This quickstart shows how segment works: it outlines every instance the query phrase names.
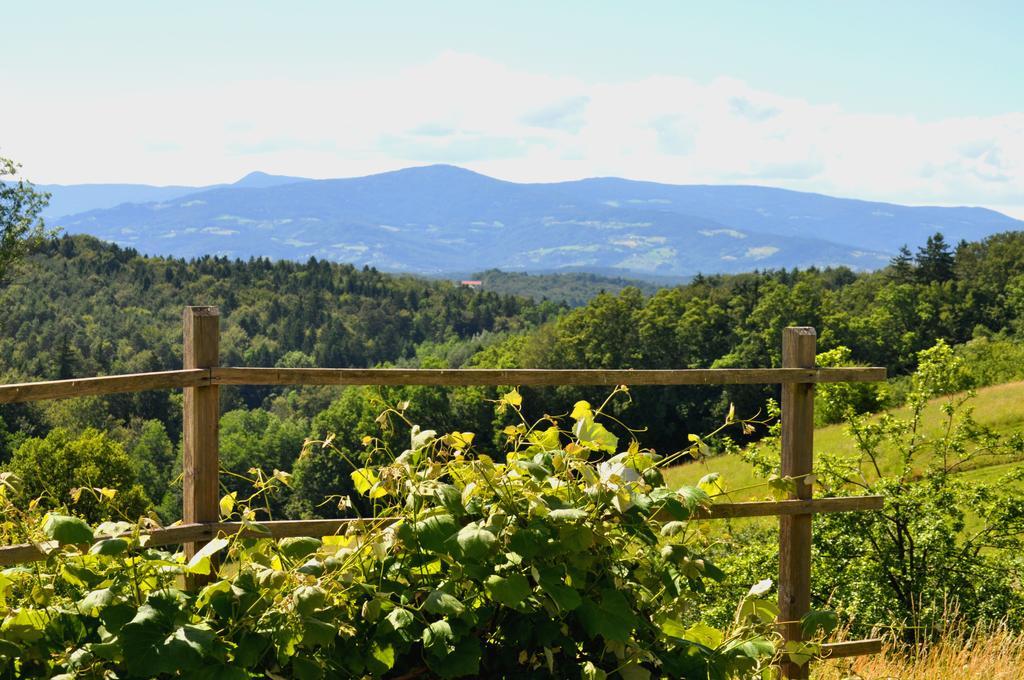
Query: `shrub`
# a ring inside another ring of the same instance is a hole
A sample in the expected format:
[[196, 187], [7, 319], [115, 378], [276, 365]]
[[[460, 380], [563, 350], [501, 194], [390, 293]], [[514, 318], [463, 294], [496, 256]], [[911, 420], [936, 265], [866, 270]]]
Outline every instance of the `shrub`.
[[[1019, 434], [1004, 438], [978, 424], [973, 417], [971, 391], [961, 392], [971, 382], [966, 363], [942, 341], [918, 355], [919, 368], [911, 378], [905, 418], [891, 413], [872, 418], [839, 403], [857, 451], [848, 457], [822, 452], [815, 467], [815, 483], [820, 494], [828, 496], [853, 493], [884, 496], [884, 510], [877, 512], [823, 514], [815, 519], [815, 597], [819, 604], [826, 602], [861, 632], [892, 624], [907, 641], [927, 639], [941, 631], [946, 611], [954, 607], [967, 623], [1006, 621], [1017, 628], [1024, 624], [1024, 598], [1020, 590], [1024, 528], [1024, 502], [1016, 491], [1024, 475], [1024, 467], [1018, 466], [991, 481], [965, 474], [980, 461], [1013, 462], [1024, 456], [1024, 438]], [[745, 455], [767, 476], [778, 473], [777, 439], [767, 439]], [[926, 404], [935, 397], [943, 397], [938, 426], [925, 428], [923, 421]], [[741, 570], [760, 566], [740, 565]]]
[[[75, 545], [91, 540], [93, 529], [72, 517], [49, 516], [40, 531], [62, 543], [39, 570], [7, 570], [1, 584], [10, 606], [0, 630], [0, 677], [140, 677], [241, 678], [431, 677], [680, 678], [759, 677], [782, 652], [768, 580], [746, 591], [728, 628], [702, 623], [697, 596], [724, 575], [704, 554], [709, 541], [689, 520], [709, 498], [702, 488], [666, 489], [658, 467], [680, 456], [661, 457], [632, 443], [623, 447], [600, 423], [601, 411], [581, 401], [568, 419], [549, 417], [531, 426], [520, 419], [518, 392], [512, 391], [498, 404], [514, 421], [502, 431], [508, 446], [504, 462], [473, 447], [474, 434], [414, 429], [408, 448], [400, 453], [381, 448], [382, 439], [366, 438], [368, 461], [382, 457], [388, 462], [352, 471], [353, 486], [373, 507], [375, 517], [334, 536], [273, 541], [239, 535], [216, 537], [190, 560], [143, 546], [138, 532], [102, 540], [85, 554]], [[226, 518], [240, 518], [248, 536], [259, 533], [253, 504], [229, 494], [220, 503]], [[210, 582], [195, 595], [178, 590], [183, 573], [210, 575]], [[272, 493], [287, 477], [257, 478], [256, 494]], [[784, 650], [803, 659], [815, 649], [809, 644]], [[107, 534], [132, 528], [123, 524], [99, 527]], [[828, 617], [814, 616], [807, 624], [814, 631]], [[308, 444], [329, 451], [330, 441]]]

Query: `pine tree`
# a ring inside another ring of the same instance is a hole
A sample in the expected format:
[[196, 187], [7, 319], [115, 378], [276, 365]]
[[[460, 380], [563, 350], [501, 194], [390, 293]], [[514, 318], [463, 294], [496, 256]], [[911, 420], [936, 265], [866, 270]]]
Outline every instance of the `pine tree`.
[[912, 283], [915, 279], [915, 268], [912, 254], [905, 243], [899, 250], [897, 255], [890, 262], [890, 277], [897, 283]]
[[923, 283], [928, 283], [933, 281], [942, 282], [952, 279], [954, 275], [954, 256], [949, 246], [941, 233], [938, 232], [928, 238], [926, 245], [918, 249], [915, 259], [917, 266], [917, 279]]

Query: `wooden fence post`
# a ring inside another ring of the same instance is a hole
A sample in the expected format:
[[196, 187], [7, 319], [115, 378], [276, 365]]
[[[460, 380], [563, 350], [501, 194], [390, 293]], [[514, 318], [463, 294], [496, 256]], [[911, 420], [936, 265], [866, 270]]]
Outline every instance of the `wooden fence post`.
[[[183, 523], [216, 522], [219, 518], [219, 464], [218, 441], [219, 417], [219, 389], [217, 385], [184, 388], [183, 427]], [[219, 364], [219, 309], [211, 306], [185, 307], [183, 314], [184, 368], [213, 368]], [[203, 543], [194, 542], [185, 544], [186, 559], [190, 559]], [[189, 579], [186, 586], [194, 588], [207, 579]]]
[[[800, 620], [810, 610], [812, 514], [780, 516], [779, 563], [779, 604], [782, 633], [786, 641], [802, 639]], [[790, 498], [811, 499], [813, 486], [804, 482], [805, 476], [811, 474], [813, 466], [814, 388], [813, 383], [790, 383], [782, 385], [781, 420], [782, 437], [781, 464], [781, 476], [797, 477], [797, 488]], [[813, 327], [786, 327], [783, 332], [782, 364], [784, 368], [814, 368], [816, 355], [816, 333]], [[809, 663], [802, 666], [788, 662], [782, 664], [782, 675], [787, 678], [809, 678]]]

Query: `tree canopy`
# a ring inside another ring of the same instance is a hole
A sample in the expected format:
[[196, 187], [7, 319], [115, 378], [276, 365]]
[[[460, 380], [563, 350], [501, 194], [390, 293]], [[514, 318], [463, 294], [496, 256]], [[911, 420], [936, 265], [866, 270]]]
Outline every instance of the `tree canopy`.
[[20, 166], [13, 161], [0, 157], [0, 282], [8, 275], [12, 265], [32, 248], [42, 242], [46, 234], [45, 226], [40, 214], [48, 203], [49, 195], [36, 190], [32, 184], [22, 179], [14, 180]]

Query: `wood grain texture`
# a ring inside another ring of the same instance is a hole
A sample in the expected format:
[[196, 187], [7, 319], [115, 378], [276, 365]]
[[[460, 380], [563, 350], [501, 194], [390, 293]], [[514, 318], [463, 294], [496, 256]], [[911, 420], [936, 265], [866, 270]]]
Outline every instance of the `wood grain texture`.
[[869, 382], [886, 380], [885, 368], [865, 367], [807, 369], [796, 368], [754, 369], [606, 370], [594, 369], [411, 369], [249, 368], [224, 367], [220, 368], [197, 368], [62, 380], [0, 385], [0, 404], [157, 390], [216, 385], [433, 385], [437, 386], [516, 385], [550, 386], [561, 385], [698, 385]]
[[[219, 457], [218, 448], [219, 426], [219, 386], [213, 385], [184, 388], [183, 422], [183, 523], [188, 524], [214, 522], [219, 519]], [[217, 366], [219, 358], [219, 313], [216, 307], [186, 307], [183, 313], [184, 369], [210, 369]], [[190, 542], [185, 545], [186, 558], [190, 558], [201, 546], [201, 542]], [[189, 585], [196, 586], [201, 579], [195, 579]]]
[[883, 640], [879, 638], [867, 639], [834, 643], [826, 643], [821, 646], [821, 658], [837, 658], [861, 656], [876, 654], [881, 652]]
[[[810, 610], [811, 544], [812, 514], [780, 516], [779, 563], [779, 604], [782, 633], [786, 640], [801, 640], [800, 619]], [[790, 383], [782, 385], [781, 420], [781, 475], [800, 478], [811, 473], [813, 468], [814, 396], [813, 383]], [[814, 367], [816, 355], [816, 331], [808, 327], [788, 327], [783, 331], [783, 367]], [[783, 676], [789, 678], [809, 678], [809, 664], [801, 666], [787, 662], [782, 664]], [[791, 495], [791, 499], [808, 500], [812, 497], [812, 486], [798, 479], [796, 492]]]
[[17, 544], [0, 548], [0, 566], [7, 566], [32, 562], [46, 559], [46, 553], [34, 544]]
[[844, 497], [798, 500], [766, 501], [731, 503], [716, 503], [699, 512], [693, 519], [720, 519], [771, 516], [783, 516], [874, 510], [882, 509], [884, 502], [884, 496], [851, 496]]
[[776, 384], [830, 382], [868, 382], [885, 380], [885, 368], [861, 367], [837, 368], [711, 369], [645, 370], [557, 369], [400, 369], [300, 368], [257, 368], [221, 367], [213, 370], [213, 383], [225, 385], [432, 385], [436, 386], [509, 385], [661, 385]]
[[40, 382], [0, 385], [0, 404], [36, 401], [143, 391], [161, 389], [171, 389], [212, 384], [210, 370], [193, 369], [189, 370], [176, 370], [85, 378]]

